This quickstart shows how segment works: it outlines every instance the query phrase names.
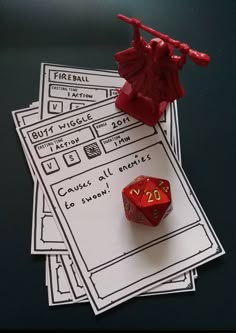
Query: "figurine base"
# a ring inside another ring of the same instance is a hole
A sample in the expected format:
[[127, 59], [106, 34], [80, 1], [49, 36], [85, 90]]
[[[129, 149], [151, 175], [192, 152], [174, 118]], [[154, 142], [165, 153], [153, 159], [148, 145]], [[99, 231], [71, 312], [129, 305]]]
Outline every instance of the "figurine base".
[[158, 121], [166, 109], [168, 102], [164, 101], [160, 103], [158, 112], [157, 110], [153, 110], [153, 106], [151, 102], [147, 99], [141, 96], [135, 96], [131, 98], [130, 95], [125, 94], [121, 89], [115, 102], [116, 107], [122, 111], [123, 111], [140, 121], [149, 126], [154, 126]]

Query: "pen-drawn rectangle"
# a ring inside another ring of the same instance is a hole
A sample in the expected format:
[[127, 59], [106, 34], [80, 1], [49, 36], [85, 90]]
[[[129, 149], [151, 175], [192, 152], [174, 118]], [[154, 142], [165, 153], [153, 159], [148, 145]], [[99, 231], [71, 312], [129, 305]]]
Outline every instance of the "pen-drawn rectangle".
[[[133, 273], [137, 275], [138, 280], [134, 281], [133, 276], [129, 281], [129, 276], [116, 274], [119, 271], [126, 272], [129, 266], [134, 264], [135, 260], [139, 261], [138, 256], [129, 256], [103, 269], [91, 273], [91, 279], [98, 293], [98, 297], [103, 299], [113, 294], [114, 292], [114, 283], [117, 287], [116, 291], [120, 291], [141, 280], [146, 279], [152, 275], [166, 271], [175, 265], [197, 255], [204, 252], [212, 247], [212, 243], [209, 238], [205, 237], [206, 233], [205, 228], [200, 224], [197, 225], [168, 238], [157, 242], [140, 251], [140, 256], [145, 256], [147, 263], [150, 259], [150, 266], [146, 265], [145, 273], [143, 268], [138, 265], [135, 265], [136, 271]], [[173, 253], [174, 254], [166, 259], [165, 253], [172, 242], [180, 243], [183, 242], [188, 246], [188, 252], [186, 253], [182, 252], [181, 255]], [[203, 239], [200, 245], [198, 241], [199, 238]], [[155, 259], [153, 256], [153, 251], [155, 247]], [[156, 260], [156, 265], [153, 265], [153, 260]]]
[[[150, 127], [142, 124], [138, 125], [137, 125], [131, 129], [128, 129], [124, 131], [115, 134], [109, 137], [107, 137], [101, 140], [100, 141], [102, 145], [105, 152], [108, 153], [117, 149], [121, 148], [125, 146], [144, 139], [153, 135], [157, 132], [156, 131], [154, 127]], [[140, 127], [140, 131], [134, 130]]]
[[105, 89], [100, 88], [99, 90], [93, 88], [80, 86], [78, 87], [74, 86], [50, 84], [49, 87], [49, 97], [57, 98], [62, 99], [74, 100], [78, 101], [83, 102], [83, 101], [96, 102], [98, 98], [98, 95], [101, 99], [105, 99], [108, 97], [107, 94], [107, 89], [103, 88]]
[[55, 154], [69, 149], [90, 141], [94, 139], [94, 135], [90, 127], [85, 127], [81, 129], [77, 129], [77, 130], [66, 135], [60, 136], [49, 141], [44, 142], [35, 146], [35, 149], [39, 157], [40, 158], [41, 158]]
[[98, 122], [95, 124], [93, 126], [96, 132], [98, 137], [100, 137], [113, 132], [119, 130], [129, 127], [134, 124], [138, 124], [137, 123], [141, 124], [139, 121], [134, 118], [129, 116], [126, 114], [123, 114], [116, 116], [109, 119]]

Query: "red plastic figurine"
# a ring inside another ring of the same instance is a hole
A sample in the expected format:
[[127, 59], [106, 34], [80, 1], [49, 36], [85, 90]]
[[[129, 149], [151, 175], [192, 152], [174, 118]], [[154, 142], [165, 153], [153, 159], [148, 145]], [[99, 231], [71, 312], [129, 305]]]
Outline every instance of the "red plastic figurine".
[[[118, 64], [118, 71], [121, 77], [126, 79], [124, 86], [120, 89], [116, 102], [116, 106], [121, 110], [150, 126], [155, 125], [165, 110], [168, 103], [180, 98], [184, 95], [184, 91], [179, 81], [178, 72], [185, 64], [187, 55], [197, 64], [203, 66], [207, 66], [210, 59], [208, 55], [193, 50], [186, 44], [172, 39], [168, 36], [154, 30], [141, 24], [138, 19], [131, 19], [119, 14], [118, 17], [127, 23], [132, 24], [134, 29], [132, 47], [128, 49], [115, 54], [115, 59]], [[140, 28], [150, 33], [156, 37], [148, 43], [140, 35]], [[179, 49], [181, 55], [174, 55], [174, 48]]]

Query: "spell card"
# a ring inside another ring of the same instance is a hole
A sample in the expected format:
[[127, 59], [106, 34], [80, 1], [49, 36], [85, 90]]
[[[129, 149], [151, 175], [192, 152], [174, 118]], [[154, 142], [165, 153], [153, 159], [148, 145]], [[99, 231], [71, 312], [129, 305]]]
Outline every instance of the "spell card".
[[[67, 249], [59, 232], [49, 207], [36, 179], [35, 179], [33, 171], [32, 174], [34, 181], [34, 197], [32, 223], [32, 230], [31, 253], [34, 254], [41, 254], [54, 253], [58, 254], [67, 252]], [[140, 296], [157, 295], [167, 293], [187, 292], [195, 290], [195, 285], [193, 277], [193, 272], [189, 271], [178, 277], [155, 287]], [[68, 279], [68, 283], [71, 288], [72, 295], [75, 300], [80, 300], [82, 287], [78, 275], [75, 270], [72, 260], [66, 254], [59, 257], [57, 255], [57, 261], [60, 259], [63, 266], [60, 266], [60, 271], [65, 270], [65, 274]], [[13, 112], [13, 116], [16, 127], [18, 127], [33, 123], [37, 121], [39, 117], [38, 110], [38, 102], [34, 102], [31, 107], [14, 111]], [[171, 140], [173, 145], [178, 136], [174, 129], [177, 128], [178, 122], [175, 118], [177, 111], [176, 101], [168, 106], [167, 112], [168, 116], [163, 116], [162, 124], [166, 122], [165, 133], [170, 132], [173, 139]], [[50, 287], [55, 285], [58, 283], [52, 281], [48, 289], [49, 295], [49, 303], [50, 305], [67, 303], [68, 293], [60, 293], [60, 302], [56, 293], [57, 289]], [[52, 263], [49, 270], [49, 260], [47, 260], [46, 265], [47, 272], [57, 268]], [[55, 273], [50, 273], [50, 276], [59, 279], [58, 271]], [[58, 300], [56, 302], [52, 301], [56, 299]]]
[[[114, 104], [115, 96], [104, 101], [68, 114], [63, 114], [17, 129], [19, 136], [52, 212], [94, 311], [97, 315], [157, 285], [167, 281], [193, 268], [222, 255], [224, 251], [193, 191], [159, 124], [152, 128], [136, 121], [117, 109]], [[156, 229], [127, 221], [124, 214], [121, 190], [138, 175], [148, 175], [169, 180], [171, 187], [173, 211]]]

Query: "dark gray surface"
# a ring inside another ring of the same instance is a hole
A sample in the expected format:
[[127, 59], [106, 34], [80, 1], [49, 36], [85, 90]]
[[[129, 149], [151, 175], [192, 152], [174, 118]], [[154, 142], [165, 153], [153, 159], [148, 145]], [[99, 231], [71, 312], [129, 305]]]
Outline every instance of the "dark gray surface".
[[[236, 1], [184, 0], [165, 0], [161, 1], [143, 0], [102, 0], [98, 1], [46, 0], [37, 1], [15, 0], [0, 0], [0, 85], [1, 89], [0, 106], [0, 121], [1, 181], [0, 185], [1, 295], [0, 328], [22, 329], [20, 328], [88, 329], [236, 329], [235, 285], [236, 275], [235, 235], [236, 231], [235, 214], [235, 125], [236, 119], [235, 88]], [[189, 61], [181, 73], [181, 80], [186, 92], [185, 97], [178, 103], [183, 162], [184, 169], [196, 193], [227, 253], [226, 255], [200, 268], [195, 293], [134, 299], [103, 314], [95, 317], [88, 304], [49, 308], [47, 304], [47, 293], [44, 285], [45, 275], [44, 261], [42, 257], [31, 257], [30, 251], [31, 216], [33, 185], [14, 127], [11, 115], [11, 110], [26, 107], [30, 102], [38, 100], [40, 62], [46, 62], [95, 68], [116, 69], [113, 53], [128, 47], [131, 36], [131, 28], [115, 18], [119, 12], [131, 17], [137, 17], [146, 24], [162, 31], [177, 39], [185, 41], [194, 48], [207, 52], [212, 57], [208, 69], [195, 66]]]

